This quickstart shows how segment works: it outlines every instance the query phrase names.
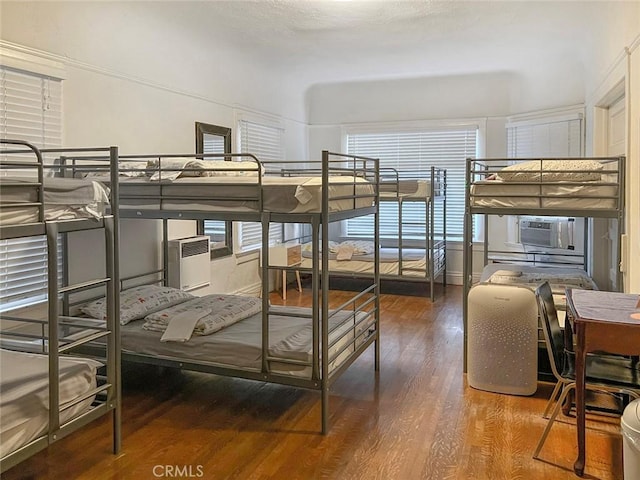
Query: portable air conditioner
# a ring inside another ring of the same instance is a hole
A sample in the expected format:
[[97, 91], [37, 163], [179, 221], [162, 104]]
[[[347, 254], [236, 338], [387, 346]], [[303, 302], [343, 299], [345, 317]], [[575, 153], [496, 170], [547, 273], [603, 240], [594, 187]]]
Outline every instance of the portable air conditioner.
[[574, 224], [575, 222], [573, 218], [549, 218], [527, 217], [520, 217], [519, 225], [520, 237], [520, 242], [524, 245], [529, 245], [545, 247], [557, 249], [565, 249], [572, 250], [575, 248], [574, 243]]
[[168, 285], [172, 287], [187, 291], [203, 287], [210, 285], [210, 240], [208, 236], [196, 236], [192, 237], [173, 240], [168, 242]]

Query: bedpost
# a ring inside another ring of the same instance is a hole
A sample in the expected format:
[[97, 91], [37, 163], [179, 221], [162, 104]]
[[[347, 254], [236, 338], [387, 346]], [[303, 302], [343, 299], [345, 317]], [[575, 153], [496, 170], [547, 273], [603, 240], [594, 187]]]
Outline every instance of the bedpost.
[[[329, 330], [328, 332], [329, 282], [329, 249], [328, 238], [329, 230], [328, 226], [329, 208], [329, 151], [322, 151], [322, 202], [321, 219], [322, 223], [321, 228], [322, 239], [321, 257], [322, 261], [321, 272], [321, 298], [322, 302], [321, 311], [321, 364], [322, 368], [321, 372], [322, 402], [322, 434], [326, 434], [328, 430], [329, 398], [329, 383], [328, 374], [329, 370], [328, 359], [329, 351], [328, 344]], [[318, 291], [314, 291], [314, 295], [317, 295]]]
[[49, 379], [49, 422], [48, 429], [49, 443], [53, 443], [57, 438], [57, 433], [60, 427], [59, 410], [59, 352], [58, 329], [59, 318], [58, 297], [58, 259], [57, 255], [58, 237], [58, 225], [54, 222], [45, 222], [45, 226], [47, 239], [48, 257], [48, 345]]

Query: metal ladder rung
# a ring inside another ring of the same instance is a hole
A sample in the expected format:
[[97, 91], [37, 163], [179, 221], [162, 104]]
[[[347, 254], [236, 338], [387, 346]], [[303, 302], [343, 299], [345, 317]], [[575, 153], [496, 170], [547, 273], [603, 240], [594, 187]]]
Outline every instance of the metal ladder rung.
[[63, 353], [71, 350], [79, 346], [96, 340], [111, 334], [111, 331], [107, 331], [103, 332], [100, 332], [93, 334], [85, 336], [75, 341], [65, 345], [58, 348], [58, 353]]
[[100, 279], [92, 280], [72, 285], [67, 286], [60, 288], [58, 293], [64, 293], [75, 292], [93, 288], [100, 285], [105, 284], [111, 280], [110, 278], [102, 278]]

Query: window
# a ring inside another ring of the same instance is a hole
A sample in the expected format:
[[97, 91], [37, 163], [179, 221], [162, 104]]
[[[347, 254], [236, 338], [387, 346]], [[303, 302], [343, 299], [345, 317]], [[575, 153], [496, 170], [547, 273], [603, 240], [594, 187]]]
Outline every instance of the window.
[[582, 116], [581, 112], [570, 112], [562, 115], [550, 115], [538, 114], [534, 117], [528, 116], [511, 117], [507, 125], [507, 152], [509, 158], [554, 157], [581, 157], [583, 150], [583, 134]]
[[[243, 118], [238, 122], [239, 129], [238, 141], [241, 152], [254, 154], [260, 161], [279, 161], [284, 159], [284, 131], [282, 127], [261, 121], [254, 121]], [[238, 250], [243, 251], [253, 250], [261, 247], [262, 237], [262, 228], [260, 223], [248, 222], [238, 222], [239, 235]], [[282, 240], [282, 224], [270, 223], [269, 238], [270, 243], [275, 243]]]
[[[447, 128], [426, 128], [418, 130], [381, 132], [347, 133], [347, 152], [353, 154], [379, 158], [381, 168], [390, 167], [403, 171], [422, 174], [426, 179], [430, 172], [431, 166], [445, 168], [447, 172], [447, 203], [446, 220], [447, 238], [462, 238], [463, 228], [465, 181], [465, 159], [476, 157], [478, 125], [470, 125]], [[393, 239], [398, 237], [398, 205], [391, 202], [381, 202], [380, 207], [380, 234], [382, 239]], [[371, 237], [374, 222], [369, 216], [346, 220], [346, 235], [350, 237]], [[404, 206], [403, 213], [405, 222], [424, 223], [425, 214], [424, 205], [412, 203]], [[403, 230], [407, 239], [425, 237], [420, 232], [425, 230], [421, 227]], [[442, 219], [435, 218], [436, 225], [442, 225]]]
[[[230, 128], [198, 122], [196, 122], [196, 153], [231, 153], [231, 130]], [[211, 242], [211, 258], [217, 258], [230, 255], [232, 246], [232, 222], [217, 220], [205, 220], [198, 223], [198, 234], [209, 235]]]
[[[62, 90], [61, 80], [0, 65], [0, 136], [7, 139], [14, 138], [28, 141], [41, 148], [60, 146], [62, 134], [61, 110]], [[0, 241], [0, 309], [4, 311], [45, 300], [47, 296], [47, 252], [46, 237], [41, 236], [4, 240]], [[62, 265], [62, 250], [59, 250], [59, 265]]]

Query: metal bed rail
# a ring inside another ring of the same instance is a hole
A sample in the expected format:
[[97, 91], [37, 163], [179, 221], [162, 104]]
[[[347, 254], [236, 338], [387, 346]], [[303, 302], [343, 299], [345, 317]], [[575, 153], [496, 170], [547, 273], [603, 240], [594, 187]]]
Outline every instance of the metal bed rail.
[[[3, 234], [3, 238], [15, 238], [19, 236], [46, 235], [47, 247], [47, 320], [23, 318], [15, 315], [3, 315], [2, 320], [40, 325], [40, 335], [3, 330], [2, 341], [9, 342], [12, 350], [42, 353], [48, 357], [49, 420], [46, 433], [0, 459], [0, 471], [5, 471], [42, 449], [105, 414], [113, 413], [113, 452], [118, 453], [121, 444], [120, 425], [121, 388], [120, 383], [119, 310], [119, 299], [115, 292], [119, 274], [118, 255], [117, 189], [111, 191], [110, 201], [115, 213], [103, 216], [99, 220], [89, 219], [50, 221], [46, 219], [46, 199], [44, 193], [46, 185], [45, 169], [59, 175], [60, 164], [55, 163], [44, 165], [42, 158], [68, 152], [73, 155], [98, 155], [109, 159], [111, 180], [117, 179], [118, 157], [118, 147], [62, 149], [39, 149], [23, 141], [2, 140], [1, 143], [20, 146], [32, 151], [39, 160], [38, 173], [39, 181], [28, 183], [38, 190], [40, 220], [38, 229], [34, 229], [31, 224], [10, 225], [11, 237]], [[80, 345], [89, 343], [99, 337], [105, 337], [107, 343], [105, 369], [106, 373], [95, 388], [79, 397], [61, 405], [59, 394], [60, 361], [66, 354]], [[73, 284], [69, 282], [69, 276], [66, 266], [69, 256], [66, 241], [66, 234], [90, 229], [103, 229], [105, 241], [105, 277]], [[89, 330], [80, 320], [60, 312], [60, 300], [75, 292], [82, 292], [101, 285], [107, 288], [107, 319], [103, 329], [92, 326]], [[61, 422], [60, 412], [93, 397], [94, 401], [92, 407], [68, 421]], [[65, 248], [65, 262], [58, 266], [58, 246], [61, 241]], [[18, 155], [28, 150], [13, 148], [2, 152]], [[85, 331], [72, 338], [67, 333], [74, 328]], [[63, 272], [61, 285], [58, 276], [59, 269]]]

